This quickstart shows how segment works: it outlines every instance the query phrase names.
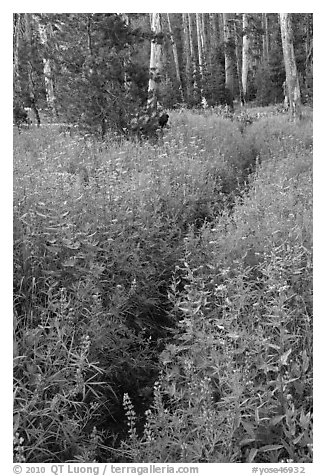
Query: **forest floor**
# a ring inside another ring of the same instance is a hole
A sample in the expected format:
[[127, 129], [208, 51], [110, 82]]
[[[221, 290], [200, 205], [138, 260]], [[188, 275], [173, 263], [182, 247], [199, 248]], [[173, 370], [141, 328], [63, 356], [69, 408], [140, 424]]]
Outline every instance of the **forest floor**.
[[14, 458], [18, 462], [211, 462], [312, 462], [312, 110], [306, 107], [301, 121], [291, 122], [288, 116], [272, 108], [255, 108], [229, 118], [211, 111], [171, 111], [170, 126], [156, 144], [132, 141], [97, 141], [89, 137], [62, 133], [57, 126], [34, 128], [14, 134]]

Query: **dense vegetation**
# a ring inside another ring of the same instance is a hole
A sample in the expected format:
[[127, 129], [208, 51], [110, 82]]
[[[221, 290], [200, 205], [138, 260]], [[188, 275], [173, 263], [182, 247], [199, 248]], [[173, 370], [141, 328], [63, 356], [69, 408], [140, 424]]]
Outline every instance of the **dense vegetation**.
[[14, 110], [14, 461], [31, 463], [58, 462], [206, 462], [308, 463], [312, 461], [312, 83], [313, 46], [312, 14], [219, 14], [15, 13], [13, 18]]
[[109, 139], [100, 141], [95, 137], [68, 133], [52, 124], [14, 134], [14, 461], [41, 462], [77, 461], [156, 462], [312, 462], [312, 109], [304, 107], [302, 120], [295, 123], [273, 106], [229, 114], [219, 108], [202, 111], [178, 110], [169, 112], [171, 126], [155, 143]]

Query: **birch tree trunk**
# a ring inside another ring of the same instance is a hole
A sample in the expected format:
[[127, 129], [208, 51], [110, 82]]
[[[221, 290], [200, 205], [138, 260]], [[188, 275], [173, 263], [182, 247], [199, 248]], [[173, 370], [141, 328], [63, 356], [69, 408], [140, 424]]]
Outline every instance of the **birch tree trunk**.
[[178, 55], [176, 44], [174, 38], [170, 17], [169, 13], [167, 13], [167, 17], [171, 41], [174, 60], [176, 71], [177, 83], [178, 81], [178, 86], [180, 93], [181, 101], [184, 102], [184, 96], [181, 79]]
[[306, 14], [305, 17], [305, 74], [304, 78], [305, 82], [305, 87], [308, 88], [308, 82], [309, 84], [308, 77], [312, 75], [313, 53], [312, 29], [312, 14]]
[[199, 69], [201, 82], [200, 87], [200, 91], [201, 101], [206, 100], [204, 99], [203, 90], [204, 79], [203, 58], [203, 50], [201, 26], [201, 21], [200, 14], [196, 13], [196, 18], [197, 38], [198, 55], [198, 59]]
[[269, 63], [269, 39], [268, 24], [268, 20], [267, 13], [262, 13], [262, 28], [264, 32], [263, 35], [263, 58], [265, 62]]
[[191, 15], [189, 12], [188, 15], [189, 37], [190, 49], [190, 53], [192, 69], [193, 81], [193, 99], [196, 104], [197, 102], [198, 87], [197, 82], [197, 72], [196, 61], [194, 45], [193, 41], [192, 26], [192, 22]]
[[32, 39], [31, 16], [32, 14], [28, 13], [24, 13], [25, 22], [26, 38], [27, 42], [28, 56], [27, 66], [28, 76], [28, 87], [30, 102], [30, 106], [34, 113], [37, 125], [39, 127], [41, 122], [38, 109], [36, 103], [34, 83], [33, 76], [32, 53]]
[[[218, 74], [219, 70], [216, 66], [217, 60], [216, 62], [216, 57], [218, 49], [219, 43], [219, 33], [217, 24], [218, 20], [218, 16], [215, 12], [209, 15], [209, 23], [210, 43], [209, 48], [208, 59], [210, 70], [212, 77]], [[218, 79], [216, 79], [216, 83], [218, 83]]]
[[183, 49], [185, 57], [185, 69], [186, 87], [186, 91], [187, 101], [189, 101], [193, 91], [192, 84], [192, 75], [190, 51], [189, 29], [188, 27], [187, 14], [182, 12], [183, 32]]
[[206, 65], [208, 51], [208, 47], [206, 31], [205, 22], [206, 16], [205, 18], [205, 13], [201, 13], [203, 14], [200, 14], [201, 21], [200, 24], [200, 28], [202, 47], [202, 53], [204, 69], [205, 69]]
[[286, 73], [286, 86], [290, 109], [290, 113], [293, 118], [301, 118], [301, 96], [298, 76], [294, 52], [292, 27], [290, 14], [286, 13], [279, 13], [281, 32], [283, 53]]
[[209, 68], [210, 72], [212, 73], [213, 68], [212, 61], [213, 55], [213, 51], [216, 47], [217, 43], [217, 36], [215, 18], [213, 13], [210, 13], [209, 16], [208, 24], [209, 26], [208, 30], [209, 34], [209, 42], [207, 54], [207, 61]]
[[[46, 93], [47, 103], [50, 109], [55, 117], [57, 115], [55, 101], [54, 86], [53, 75], [50, 61], [47, 57], [43, 57], [43, 69], [45, 85]], [[47, 34], [46, 27], [39, 22], [38, 23], [38, 27], [41, 44], [46, 48], [48, 39]]]
[[242, 79], [241, 58], [241, 51], [239, 39], [238, 37], [237, 24], [238, 23], [234, 22], [233, 29], [234, 31], [235, 51], [236, 66], [237, 76], [238, 85], [240, 100], [241, 105], [243, 104], [243, 100]]
[[233, 111], [234, 87], [234, 69], [232, 49], [232, 36], [231, 17], [231, 13], [223, 13], [224, 34], [225, 54], [225, 79], [226, 99], [228, 104]]
[[218, 27], [220, 38], [221, 42], [223, 38], [223, 42], [224, 40], [224, 14], [222, 13], [217, 13], [218, 21]]
[[247, 85], [249, 66], [250, 43], [250, 41], [247, 29], [248, 27], [248, 16], [245, 12], [243, 15], [243, 37], [242, 60], [242, 85], [243, 97], [243, 101], [246, 102], [247, 94]]
[[21, 92], [20, 74], [19, 69], [19, 50], [20, 46], [21, 24], [21, 14], [17, 13], [18, 14], [14, 14], [14, 20], [13, 43], [13, 59], [14, 81], [14, 89], [17, 95], [19, 96]]
[[152, 17], [151, 28], [153, 36], [151, 43], [150, 64], [148, 94], [147, 108], [149, 112], [153, 112], [157, 110], [157, 98], [159, 89], [159, 85], [161, 80], [162, 68], [162, 32], [161, 13], [151, 13]]

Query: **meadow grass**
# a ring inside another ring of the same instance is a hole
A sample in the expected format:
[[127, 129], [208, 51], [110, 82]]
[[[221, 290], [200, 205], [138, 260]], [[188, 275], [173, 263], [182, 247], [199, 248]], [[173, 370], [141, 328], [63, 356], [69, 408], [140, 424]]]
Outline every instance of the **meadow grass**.
[[41, 462], [69, 461], [188, 462], [311, 462], [312, 378], [312, 220], [312, 138], [311, 121], [308, 116], [300, 123], [291, 123], [284, 115], [260, 118], [242, 131], [237, 123], [208, 113], [171, 112], [171, 126], [157, 144], [133, 141], [96, 141], [89, 137], [69, 137], [52, 127], [30, 130], [14, 137], [14, 378], [15, 382], [14, 461]]

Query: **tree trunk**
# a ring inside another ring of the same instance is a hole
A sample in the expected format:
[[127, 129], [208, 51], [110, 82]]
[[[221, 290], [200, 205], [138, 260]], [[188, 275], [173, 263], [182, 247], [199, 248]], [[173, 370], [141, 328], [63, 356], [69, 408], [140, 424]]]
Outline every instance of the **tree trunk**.
[[213, 73], [213, 51], [217, 46], [217, 35], [215, 17], [213, 13], [209, 13], [209, 30], [208, 28], [209, 35], [209, 42], [207, 56], [207, 60], [209, 67], [211, 73]]
[[205, 22], [206, 16], [205, 18], [205, 13], [200, 14], [200, 16], [201, 20], [200, 25], [201, 28], [200, 28], [202, 47], [202, 53], [204, 69], [205, 69], [206, 65], [208, 49], [207, 39], [205, 23], [207, 22]]
[[234, 31], [235, 49], [236, 69], [237, 73], [237, 77], [239, 92], [239, 96], [241, 105], [243, 104], [243, 100], [242, 79], [241, 58], [241, 51], [239, 39], [238, 37], [237, 24], [235, 21], [233, 27]]
[[14, 20], [13, 43], [13, 52], [14, 86], [15, 93], [20, 97], [21, 91], [20, 75], [19, 68], [19, 51], [20, 45], [21, 23], [21, 14], [17, 13], [18, 14], [14, 14]]
[[187, 101], [189, 101], [191, 97], [193, 89], [192, 86], [192, 75], [190, 49], [189, 29], [188, 27], [187, 14], [182, 12], [182, 16], [183, 28], [184, 38], [183, 49], [185, 57], [185, 68], [186, 87]]
[[309, 14], [306, 14], [305, 23], [305, 78], [304, 76], [305, 82], [305, 86], [307, 89], [308, 85], [308, 77], [312, 76], [313, 51], [312, 30], [312, 14], [307, 13]]
[[[54, 116], [57, 116], [55, 101], [53, 75], [50, 60], [44, 57], [43, 60], [43, 68], [45, 85], [47, 101], [48, 106], [52, 112]], [[38, 23], [38, 27], [40, 38], [41, 43], [45, 48], [48, 42], [46, 27], [39, 22]]]
[[233, 49], [233, 40], [232, 36], [231, 15], [230, 13], [223, 13], [224, 34], [225, 54], [225, 79], [226, 99], [227, 103], [233, 111], [234, 87], [234, 72]]
[[31, 17], [30, 13], [24, 13], [25, 20], [26, 34], [27, 45], [28, 57], [27, 65], [28, 77], [28, 87], [30, 103], [30, 106], [34, 113], [37, 125], [39, 127], [41, 123], [39, 113], [36, 102], [34, 83], [33, 76], [32, 52], [32, 40]]
[[218, 28], [220, 36], [221, 43], [223, 40], [224, 42], [224, 14], [222, 13], [217, 13], [218, 21]]
[[162, 70], [162, 32], [161, 13], [152, 13], [152, 19], [151, 28], [153, 36], [151, 43], [150, 66], [149, 76], [148, 95], [147, 107], [149, 112], [157, 111], [157, 99]]
[[176, 45], [171, 24], [170, 17], [169, 13], [167, 13], [167, 17], [171, 41], [174, 60], [176, 70], [176, 74], [178, 85], [178, 86], [180, 93], [181, 101], [184, 102], [184, 95], [181, 80], [180, 69], [179, 65], [178, 54]]
[[[209, 70], [212, 78], [213, 84], [218, 92], [219, 77], [216, 77], [220, 75], [220, 69], [217, 58], [218, 53], [219, 49], [220, 36], [218, 28], [219, 23], [218, 22], [218, 14], [214, 13], [209, 14], [209, 27], [210, 41], [208, 57], [209, 66]], [[217, 79], [213, 80], [214, 76]]]
[[267, 63], [269, 63], [269, 48], [270, 50], [269, 43], [268, 23], [268, 20], [267, 13], [262, 13], [262, 28], [264, 32], [263, 35], [263, 60]]
[[196, 13], [196, 20], [197, 36], [198, 58], [199, 69], [201, 82], [200, 87], [200, 91], [201, 101], [205, 101], [204, 95], [203, 92], [204, 76], [203, 55], [203, 41], [201, 27], [202, 29], [200, 14]]
[[286, 75], [286, 87], [289, 101], [290, 113], [293, 118], [301, 118], [301, 96], [298, 76], [294, 52], [292, 27], [290, 14], [286, 13], [280, 13], [280, 22], [283, 52]]
[[246, 102], [248, 90], [247, 92], [247, 85], [249, 66], [250, 45], [250, 41], [247, 29], [248, 29], [248, 16], [245, 12], [243, 15], [243, 37], [242, 60], [242, 83], [243, 101]]
[[88, 55], [91, 60], [93, 57], [93, 49], [92, 30], [92, 15], [94, 14], [87, 14], [87, 37]]
[[[130, 84], [128, 80], [127, 69], [128, 64], [130, 60], [130, 55], [128, 52], [128, 57], [123, 59], [124, 77], [124, 88], [127, 94], [130, 90]], [[122, 13], [121, 16], [126, 25], [128, 26], [130, 25], [130, 21], [129, 14], [127, 13]]]
[[196, 61], [194, 45], [193, 41], [192, 26], [192, 22], [191, 15], [189, 12], [188, 15], [189, 37], [190, 47], [190, 53], [192, 69], [193, 81], [193, 99], [196, 104], [197, 102], [198, 89], [197, 80], [197, 72]]

